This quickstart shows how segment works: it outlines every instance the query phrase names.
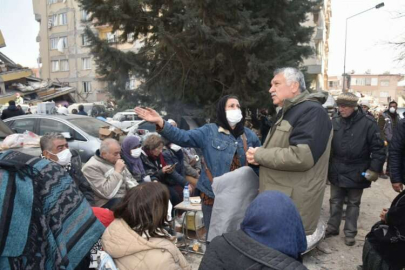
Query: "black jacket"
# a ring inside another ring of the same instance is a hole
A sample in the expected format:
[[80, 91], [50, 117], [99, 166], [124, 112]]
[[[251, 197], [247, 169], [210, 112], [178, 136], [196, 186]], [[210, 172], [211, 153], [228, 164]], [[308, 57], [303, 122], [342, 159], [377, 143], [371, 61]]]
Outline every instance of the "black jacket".
[[394, 131], [393, 137], [391, 142], [389, 146], [389, 153], [390, 173], [391, 183], [405, 183], [405, 119], [401, 119], [398, 123]]
[[21, 110], [19, 109], [14, 105], [10, 105], [7, 109], [3, 110], [2, 114], [1, 115], [1, 119], [3, 120], [16, 116], [22, 115], [26, 114]]
[[82, 166], [82, 164], [80, 156], [77, 151], [73, 150], [70, 150], [72, 154], [71, 165], [69, 169], [67, 170], [70, 176], [71, 176], [78, 188], [83, 194], [91, 206], [95, 205], [94, 204], [94, 193], [89, 183], [83, 174], [81, 170]]
[[366, 239], [370, 242], [373, 247], [384, 260], [388, 264], [395, 269], [402, 269], [405, 265], [405, 259], [404, 255], [405, 245], [405, 191], [402, 191], [393, 201], [385, 217], [386, 222], [379, 221], [372, 227], [371, 231], [367, 234]]
[[213, 240], [208, 247], [200, 265], [199, 270], [215, 270], [219, 269], [232, 270], [246, 269], [253, 270], [291, 270], [295, 269], [300, 270], [308, 269], [298, 261], [278, 251], [265, 246], [246, 235], [241, 229], [235, 232], [224, 234], [213, 239]]
[[361, 108], [353, 113], [351, 117], [345, 119], [340, 116], [336, 116], [332, 120], [334, 134], [332, 141], [331, 157], [328, 176], [329, 180], [333, 185], [345, 188], [356, 188], [360, 189], [370, 187], [371, 183], [361, 175], [368, 169], [375, 172], [381, 172], [386, 157], [384, 143], [381, 138], [380, 131], [376, 122], [372, 117], [365, 115]]

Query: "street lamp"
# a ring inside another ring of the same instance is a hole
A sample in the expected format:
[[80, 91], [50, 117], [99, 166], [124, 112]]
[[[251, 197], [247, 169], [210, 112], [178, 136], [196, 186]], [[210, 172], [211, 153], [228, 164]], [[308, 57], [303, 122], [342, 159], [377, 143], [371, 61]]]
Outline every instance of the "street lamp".
[[371, 10], [374, 9], [378, 9], [382, 7], [384, 7], [384, 2], [382, 2], [373, 7], [358, 13], [351, 16], [347, 18], [346, 17], [345, 34], [345, 42], [344, 59], [344, 67], [343, 78], [343, 82], [342, 91], [345, 92], [345, 87], [346, 69], [346, 56], [347, 38], [347, 24], [348, 20], [354, 17]]

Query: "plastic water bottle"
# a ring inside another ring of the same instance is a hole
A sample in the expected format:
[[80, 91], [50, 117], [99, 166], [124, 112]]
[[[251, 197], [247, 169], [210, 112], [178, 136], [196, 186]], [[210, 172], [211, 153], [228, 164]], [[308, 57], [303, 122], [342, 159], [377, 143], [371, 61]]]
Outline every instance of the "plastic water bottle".
[[370, 181], [370, 179], [371, 175], [367, 172], [363, 172], [361, 175], [366, 178], [366, 179]]
[[183, 201], [185, 205], [190, 205], [190, 195], [188, 187], [189, 186], [185, 186], [183, 190]]

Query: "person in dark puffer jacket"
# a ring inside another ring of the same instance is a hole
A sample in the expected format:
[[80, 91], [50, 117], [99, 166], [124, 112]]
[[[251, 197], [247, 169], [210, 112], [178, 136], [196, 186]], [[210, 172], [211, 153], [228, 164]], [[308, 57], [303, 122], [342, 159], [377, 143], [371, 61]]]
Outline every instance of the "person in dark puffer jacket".
[[[353, 93], [343, 93], [338, 97], [337, 102], [340, 114], [332, 119], [334, 133], [332, 141], [332, 148], [328, 176], [331, 183], [330, 216], [326, 233], [326, 237], [338, 235], [343, 211], [343, 203], [346, 196], [348, 200], [345, 225], [344, 229], [345, 237], [345, 244], [351, 246], [355, 244], [355, 237], [357, 234], [357, 221], [359, 214], [360, 205], [363, 189], [370, 187], [372, 181], [378, 180], [378, 173], [382, 171], [382, 168], [385, 161], [385, 148], [376, 121], [371, 117], [366, 115], [357, 104], [358, 99]], [[367, 180], [361, 173], [367, 173]]]
[[393, 189], [397, 192], [401, 192], [405, 183], [405, 119], [401, 119], [398, 123], [395, 129], [391, 143], [389, 146], [389, 157], [390, 169], [391, 181]]
[[22, 111], [23, 110], [18, 109], [15, 104], [15, 101], [9, 101], [9, 105], [7, 109], [3, 110], [2, 114], [1, 115], [1, 119], [4, 120], [13, 117], [26, 114]]
[[307, 269], [301, 262], [301, 254], [307, 249], [307, 244], [305, 232], [302, 221], [297, 209], [291, 199], [279, 191], [264, 191], [253, 201], [247, 210], [240, 230], [215, 237], [208, 247], [199, 268], [201, 270], [210, 270], [223, 269], [227, 270], [252, 269], [279, 269], [290, 270], [295, 269], [302, 270]]

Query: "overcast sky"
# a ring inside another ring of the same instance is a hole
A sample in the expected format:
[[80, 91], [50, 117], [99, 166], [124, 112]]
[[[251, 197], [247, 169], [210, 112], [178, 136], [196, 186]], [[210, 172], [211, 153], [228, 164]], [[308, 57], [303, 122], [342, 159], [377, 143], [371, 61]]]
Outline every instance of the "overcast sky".
[[[405, 63], [399, 63], [395, 61], [398, 53], [389, 42], [401, 40], [405, 40], [405, 16], [399, 19], [397, 12], [402, 10], [405, 14], [405, 0], [385, 0], [385, 7], [369, 11], [353, 18], [348, 21], [347, 56], [346, 71], [354, 70], [358, 73], [363, 73], [369, 69], [374, 73], [381, 73], [387, 71], [394, 73], [405, 73]], [[39, 44], [35, 41], [39, 30], [39, 24], [35, 21], [32, 6], [32, 0], [0, 0], [0, 28], [8, 46], [0, 50], [16, 62], [24, 66], [36, 67], [39, 53]], [[347, 17], [372, 7], [381, 2], [381, 0], [332, 0], [332, 14], [330, 40], [329, 67], [329, 75], [339, 75], [343, 73], [345, 21]]]

